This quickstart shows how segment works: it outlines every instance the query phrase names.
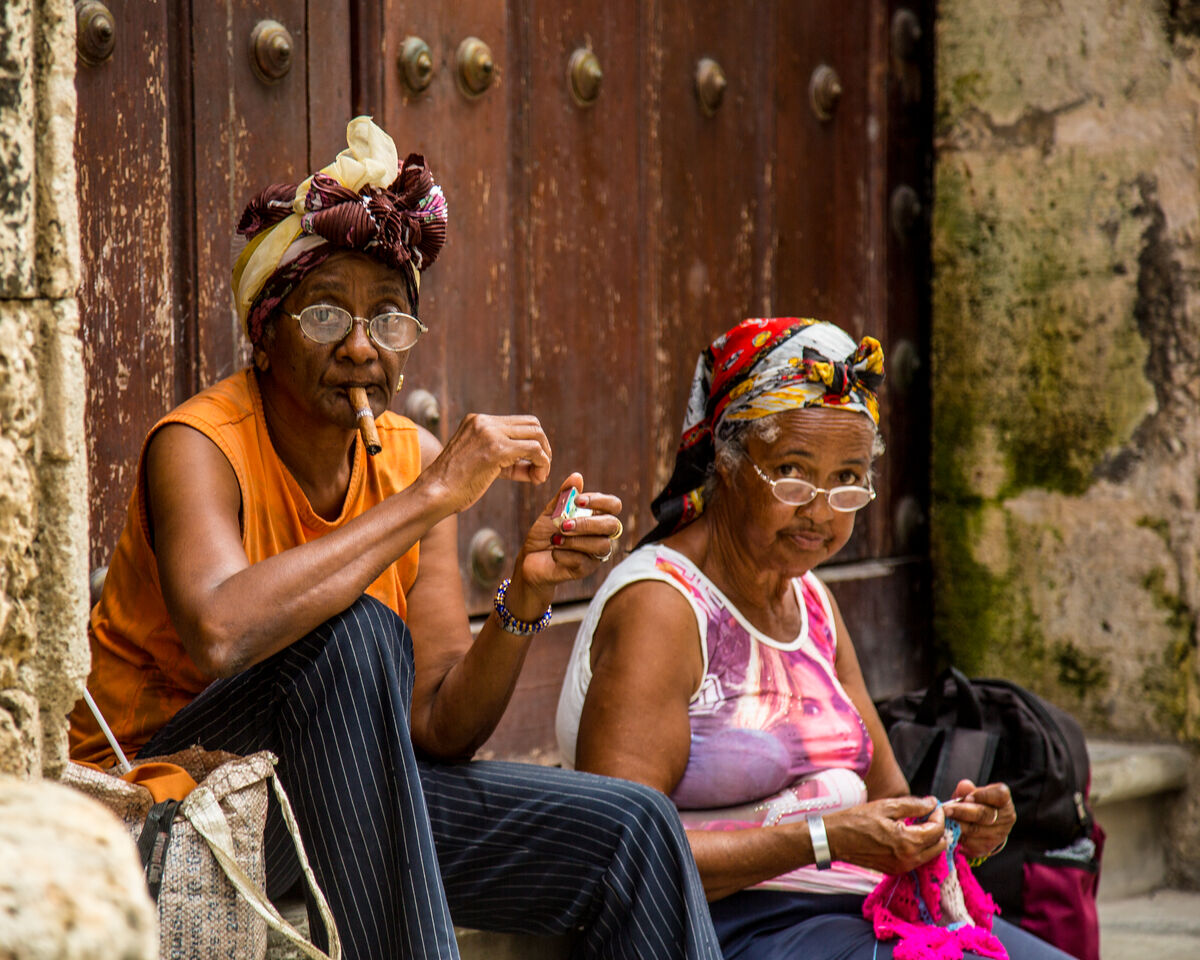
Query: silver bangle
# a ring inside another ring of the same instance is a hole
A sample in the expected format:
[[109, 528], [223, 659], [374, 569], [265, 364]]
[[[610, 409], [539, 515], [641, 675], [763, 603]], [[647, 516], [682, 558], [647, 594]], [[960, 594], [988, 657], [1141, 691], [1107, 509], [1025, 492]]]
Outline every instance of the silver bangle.
[[832, 867], [832, 859], [826, 830], [822, 815], [817, 814], [811, 814], [806, 817], [809, 828], [811, 842], [813, 850], [815, 867], [819, 870], [826, 870]]

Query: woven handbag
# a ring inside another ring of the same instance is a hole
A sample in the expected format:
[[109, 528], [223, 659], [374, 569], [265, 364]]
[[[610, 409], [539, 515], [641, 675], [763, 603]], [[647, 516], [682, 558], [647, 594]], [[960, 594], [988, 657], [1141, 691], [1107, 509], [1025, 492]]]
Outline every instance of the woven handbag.
[[[340, 942], [327, 902], [310, 867], [290, 804], [275, 772], [276, 757], [267, 750], [243, 757], [195, 748], [152, 760], [181, 766], [199, 784], [176, 806], [156, 803], [145, 787], [72, 762], [62, 781], [99, 801], [124, 822], [135, 840], [141, 840], [150, 888], [157, 897], [160, 931], [160, 954], [163, 960], [261, 960], [266, 954], [268, 926], [279, 933], [312, 960], [341, 960]], [[268, 784], [273, 791], [328, 936], [330, 953], [322, 952], [286, 921], [265, 894], [265, 864], [263, 837], [268, 805]]]

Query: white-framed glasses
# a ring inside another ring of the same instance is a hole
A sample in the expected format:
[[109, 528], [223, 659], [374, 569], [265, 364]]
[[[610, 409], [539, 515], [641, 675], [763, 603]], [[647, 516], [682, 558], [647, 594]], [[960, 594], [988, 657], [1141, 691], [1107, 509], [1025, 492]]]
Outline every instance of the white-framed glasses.
[[404, 351], [415, 345], [421, 335], [427, 331], [427, 327], [416, 317], [402, 312], [388, 312], [379, 314], [371, 318], [356, 317], [342, 307], [324, 304], [315, 304], [303, 308], [299, 314], [288, 314], [298, 322], [303, 334], [309, 339], [322, 344], [338, 343], [350, 333], [355, 323], [363, 323], [371, 340], [381, 348], [395, 352]]
[[866, 486], [851, 485], [839, 486], [830, 489], [820, 488], [804, 480], [796, 478], [771, 479], [757, 464], [747, 458], [759, 477], [771, 487], [773, 495], [781, 502], [794, 506], [802, 506], [812, 502], [820, 494], [824, 493], [831, 509], [840, 512], [854, 512], [866, 506], [877, 496], [869, 480]]

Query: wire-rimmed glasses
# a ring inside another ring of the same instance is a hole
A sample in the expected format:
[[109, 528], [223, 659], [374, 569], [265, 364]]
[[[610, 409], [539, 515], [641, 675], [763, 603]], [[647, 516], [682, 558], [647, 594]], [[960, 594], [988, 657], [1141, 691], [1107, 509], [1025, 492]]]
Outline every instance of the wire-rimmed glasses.
[[821, 488], [801, 479], [795, 478], [771, 479], [753, 460], [749, 462], [761, 479], [771, 487], [773, 495], [783, 503], [794, 506], [803, 506], [814, 501], [818, 494], [825, 494], [830, 508], [839, 512], [854, 512], [866, 506], [877, 496], [869, 480], [866, 486], [852, 485], [837, 486], [831, 489]]
[[314, 342], [328, 344], [339, 342], [349, 334], [357, 321], [363, 323], [371, 340], [380, 347], [389, 351], [398, 352], [410, 349], [428, 329], [417, 317], [401, 312], [388, 312], [379, 314], [371, 318], [356, 317], [342, 307], [325, 304], [313, 304], [302, 309], [299, 314], [288, 314], [299, 323], [302, 334]]

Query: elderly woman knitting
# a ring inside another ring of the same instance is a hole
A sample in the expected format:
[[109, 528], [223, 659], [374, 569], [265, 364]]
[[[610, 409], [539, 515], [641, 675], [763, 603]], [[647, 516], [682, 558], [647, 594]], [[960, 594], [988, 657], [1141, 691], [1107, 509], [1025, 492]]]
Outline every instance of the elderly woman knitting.
[[[876, 391], [883, 375], [883, 350], [870, 336], [857, 344], [837, 326], [813, 319], [748, 319], [713, 342], [698, 362], [673, 476], [652, 507], [659, 526], [610, 575], [588, 610], [577, 638], [560, 699], [557, 734], [564, 757], [579, 769], [628, 778], [669, 793], [683, 816], [726, 958], [882, 958], [892, 956], [892, 936], [901, 933], [896, 956], [961, 956], [963, 950], [1025, 958], [1062, 957], [1056, 950], [999, 919], [992, 924], [990, 902], [970, 876], [966, 858], [985, 857], [1003, 844], [1016, 816], [1006, 784], [958, 783], [954, 804], [911, 795], [866, 689], [851, 639], [833, 597], [811, 571], [847, 543], [858, 511], [873, 501], [872, 463], [881, 448]], [[952, 873], [962, 894], [951, 904], [925, 903], [931, 922], [924, 925], [910, 885], [879, 890], [864, 919], [864, 898], [888, 877], [905, 877], [911, 870], [949, 890]], [[948, 952], [923, 954], [917, 945], [928, 941]]]
[[[551, 473], [551, 447], [535, 416], [467, 416], [447, 444], [387, 410], [407, 357], [427, 327], [418, 317], [419, 277], [436, 260], [445, 238], [447, 203], [421, 156], [400, 160], [391, 138], [364, 117], [349, 124], [347, 151], [303, 183], [268, 187], [247, 208], [239, 229], [247, 242], [232, 270], [235, 302], [253, 350], [253, 365], [200, 393], [163, 418], [147, 438], [124, 529], [90, 625], [93, 661], [88, 686], [127, 753], [153, 757], [194, 745], [240, 753], [275, 751], [318, 877], [331, 903], [348, 960], [457, 957], [453, 924], [539, 933], [582, 931], [576, 948], [588, 957], [717, 957], [718, 953], [694, 864], [674, 810], [659, 793], [634, 784], [520, 764], [462, 762], [488, 737], [507, 703], [533, 636], [548, 623], [556, 584], [589, 574], [610, 554], [621, 504], [614, 496], [583, 490], [578, 473], [564, 479], [594, 513], [556, 528], [549, 505], [533, 524], [486, 622], [473, 638], [460, 582], [455, 519], [501, 477], [541, 484]], [[300, 871], [274, 818], [266, 836], [268, 890], [286, 891]], [[74, 758], [107, 763], [113, 754], [82, 704], [71, 716]], [[378, 419], [379, 451], [369, 457], [356, 425], [367, 414]], [[361, 389], [370, 411], [351, 400]]]

